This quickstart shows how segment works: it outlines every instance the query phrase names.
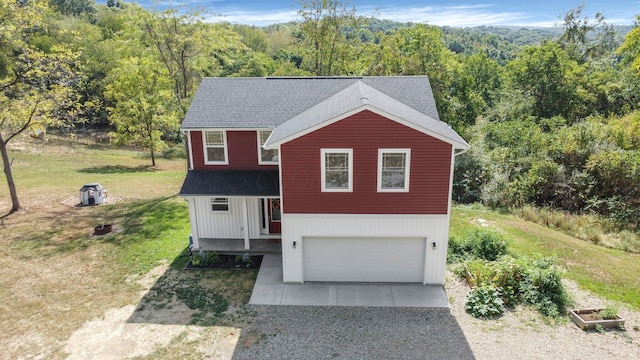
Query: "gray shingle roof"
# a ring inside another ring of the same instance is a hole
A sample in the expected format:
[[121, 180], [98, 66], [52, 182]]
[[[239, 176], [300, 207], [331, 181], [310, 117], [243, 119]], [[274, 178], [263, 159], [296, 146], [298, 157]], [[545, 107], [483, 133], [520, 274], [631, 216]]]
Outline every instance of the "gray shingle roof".
[[217, 171], [203, 170], [189, 170], [180, 191], [180, 196], [244, 196], [277, 197], [280, 195], [279, 186], [279, 174], [278, 170], [221, 170]]
[[343, 78], [335, 77], [313, 78], [207, 78], [203, 79], [182, 124], [182, 129], [223, 128], [274, 128], [345, 89], [357, 82], [361, 82], [414, 109], [436, 120], [439, 119], [429, 80], [426, 76], [399, 76], [397, 77], [351, 77]]
[[283, 143], [305, 134], [320, 126], [345, 117], [351, 114], [367, 109], [387, 117], [394, 118], [418, 130], [452, 144], [458, 149], [467, 149], [468, 145], [461, 137], [446, 124], [399, 101], [377, 90], [361, 81], [357, 82], [278, 126], [265, 144], [265, 148], [274, 148]]

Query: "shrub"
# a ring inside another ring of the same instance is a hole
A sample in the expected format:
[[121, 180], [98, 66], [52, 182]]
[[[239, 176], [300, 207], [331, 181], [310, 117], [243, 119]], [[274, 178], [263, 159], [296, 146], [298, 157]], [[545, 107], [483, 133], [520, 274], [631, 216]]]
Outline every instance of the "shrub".
[[533, 306], [544, 315], [555, 317], [564, 313], [569, 300], [561, 280], [561, 275], [560, 270], [552, 259], [548, 258], [541, 258], [533, 261], [525, 270], [519, 289], [521, 293], [522, 301]]
[[476, 229], [467, 235], [466, 242], [470, 248], [473, 255], [478, 258], [490, 261], [494, 261], [498, 259], [498, 257], [507, 253], [507, 243], [503, 237], [496, 230]]
[[507, 242], [501, 234], [494, 230], [482, 229], [476, 229], [466, 234], [464, 239], [461, 240], [456, 237], [451, 237], [449, 241], [448, 262], [456, 262], [465, 259], [471, 259], [476, 258], [490, 261], [494, 261], [499, 257], [507, 253]]
[[197, 255], [192, 255], [191, 260], [191, 265], [195, 267], [205, 267], [210, 266], [216, 264], [220, 261], [220, 257], [218, 253], [214, 251], [215, 252], [206, 252], [201, 250]]
[[449, 239], [448, 245], [447, 258], [447, 263], [456, 263], [461, 262], [464, 258], [466, 253], [463, 245], [463, 241], [456, 236], [451, 235]]
[[472, 289], [467, 296], [465, 302], [465, 310], [474, 317], [483, 319], [494, 318], [501, 316], [505, 310], [503, 301], [501, 297], [500, 292], [495, 286], [484, 285], [486, 286], [479, 286]]
[[500, 295], [503, 306], [513, 306], [519, 303], [529, 304], [546, 316], [556, 317], [564, 313], [569, 300], [562, 283], [560, 270], [550, 258], [531, 259], [525, 258], [520, 259], [509, 256], [504, 256], [496, 261], [489, 261], [477, 259], [466, 261], [454, 270], [457, 275], [466, 277], [468, 282], [474, 289], [488, 287], [497, 289]]

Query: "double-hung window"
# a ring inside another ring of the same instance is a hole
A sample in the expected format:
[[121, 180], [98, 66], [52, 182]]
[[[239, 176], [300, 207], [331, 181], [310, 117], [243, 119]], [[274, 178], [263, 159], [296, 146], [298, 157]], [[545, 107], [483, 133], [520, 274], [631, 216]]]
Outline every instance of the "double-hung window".
[[204, 131], [203, 134], [204, 139], [203, 139], [205, 154], [205, 163], [212, 165], [227, 165], [228, 163], [226, 140], [226, 133], [223, 131]]
[[270, 150], [264, 149], [263, 146], [271, 134], [272, 131], [268, 130], [265, 131], [261, 129], [258, 133], [258, 144], [259, 164], [278, 164], [279, 156], [278, 149], [274, 149]]
[[322, 192], [352, 192], [353, 172], [353, 149], [321, 149], [321, 172]]
[[409, 192], [410, 159], [411, 149], [378, 149], [378, 192]]

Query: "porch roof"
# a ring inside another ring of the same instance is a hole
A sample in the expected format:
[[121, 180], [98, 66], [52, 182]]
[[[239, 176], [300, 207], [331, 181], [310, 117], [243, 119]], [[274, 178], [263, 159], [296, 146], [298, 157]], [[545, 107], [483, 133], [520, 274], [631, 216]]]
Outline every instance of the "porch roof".
[[245, 196], [268, 197], [280, 197], [279, 180], [279, 174], [278, 170], [189, 170], [181, 188], [179, 195], [184, 197], [189, 196]]

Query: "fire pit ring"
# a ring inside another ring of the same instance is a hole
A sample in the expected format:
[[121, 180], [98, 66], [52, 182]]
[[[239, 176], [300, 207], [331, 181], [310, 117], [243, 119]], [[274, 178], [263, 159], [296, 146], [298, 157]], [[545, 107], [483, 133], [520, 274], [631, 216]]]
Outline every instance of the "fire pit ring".
[[105, 224], [101, 225], [94, 227], [94, 235], [104, 235], [110, 233], [112, 230], [112, 224]]

